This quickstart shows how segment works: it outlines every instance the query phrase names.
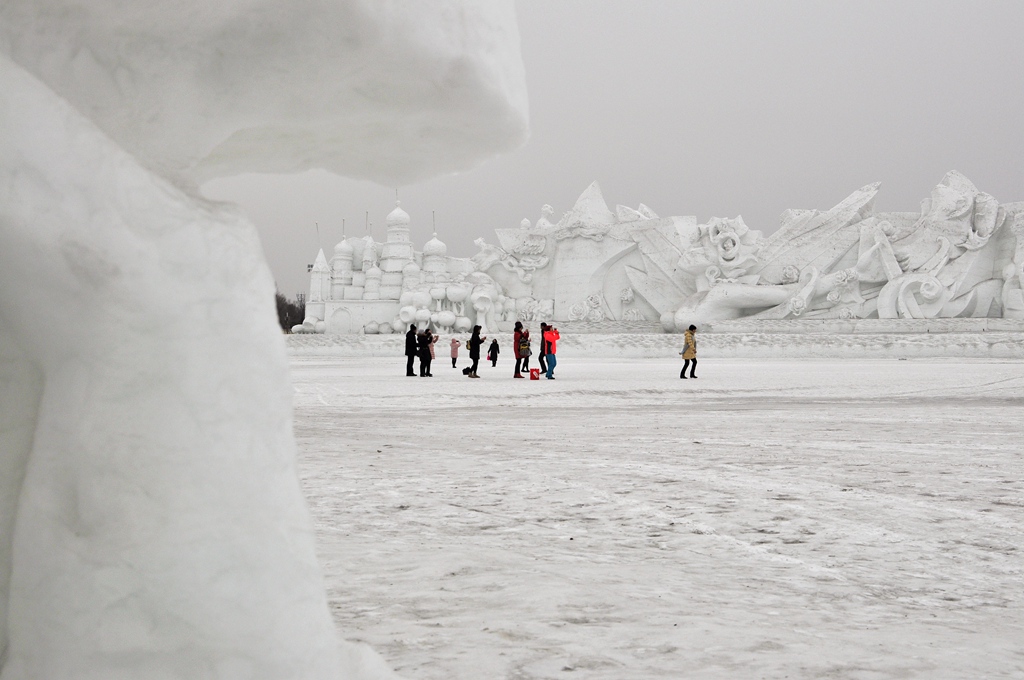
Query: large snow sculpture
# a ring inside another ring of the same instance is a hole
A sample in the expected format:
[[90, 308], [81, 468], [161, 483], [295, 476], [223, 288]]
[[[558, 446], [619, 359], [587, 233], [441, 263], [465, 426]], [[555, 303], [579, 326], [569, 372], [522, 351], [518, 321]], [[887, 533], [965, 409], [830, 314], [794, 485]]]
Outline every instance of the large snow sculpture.
[[479, 240], [474, 265], [494, 278], [506, 295], [522, 301], [521, 310], [536, 300], [551, 300], [555, 320], [591, 322], [611, 328], [607, 322], [660, 322], [667, 331], [695, 324], [742, 319], [915, 319], [981, 317], [1023, 318], [1024, 203], [1000, 204], [958, 172], [949, 172], [917, 213], [876, 213], [872, 207], [879, 185], [863, 186], [830, 210], [787, 210], [782, 216], [782, 227], [768, 238], [748, 228], [741, 218], [714, 218], [699, 226], [693, 217], [660, 218], [642, 203], [637, 210], [619, 205], [612, 213], [594, 182], [559, 221], [553, 224], [549, 205], [534, 227], [525, 219], [519, 228], [497, 230], [498, 246]]
[[[916, 319], [985, 317], [1024, 318], [1024, 203], [1000, 204], [956, 171], [947, 174], [918, 212], [878, 213], [872, 207], [880, 185], [861, 187], [830, 210], [787, 210], [781, 217], [782, 227], [769, 237], [747, 227], [742, 218], [714, 218], [698, 226], [695, 216], [661, 218], [646, 206], [608, 208], [595, 181], [583, 192], [573, 207], [554, 223], [552, 207], [546, 204], [535, 225], [525, 218], [517, 228], [496, 230], [498, 245], [476, 239], [477, 252], [472, 258], [442, 258], [429, 276], [461, 285], [477, 271], [493, 280], [490, 306], [471, 304], [463, 321], [510, 329], [515, 320], [581, 322], [600, 330], [615, 330], [623, 323], [644, 326], [659, 324], [667, 331], [699, 324], [745, 319]], [[314, 312], [320, 314], [323, 291], [336, 291], [324, 301], [325, 315], [311, 318], [309, 329], [324, 320], [327, 333], [355, 332], [390, 319], [394, 328], [404, 328], [417, 309], [366, 296], [361, 287], [338, 287], [350, 281], [350, 251], [361, 244], [351, 239], [338, 245], [330, 266], [321, 252], [313, 271], [310, 294]], [[403, 244], [413, 265], [429, 260], [430, 244], [420, 253]], [[429, 288], [433, 279], [419, 274], [402, 285]], [[391, 246], [368, 241], [367, 252], [387, 252]], [[452, 286], [439, 299], [450, 305]]]
[[[1010, 226], [1022, 207], [1019, 203], [1002, 206], [991, 196], [979, 191], [961, 173], [949, 172], [926, 200], [920, 213], [875, 213], [872, 206], [879, 185], [864, 186], [830, 211], [789, 211], [783, 215], [783, 226], [769, 238], [753, 241], [744, 277], [721, 279], [698, 272], [710, 260], [690, 250], [685, 260], [697, 283], [697, 292], [689, 296], [675, 312], [675, 325], [739, 318], [770, 319], [804, 318], [809, 319], [913, 319], [1009, 316], [1002, 300], [1003, 267], [1019, 240]], [[701, 236], [706, 239], [710, 232], [701, 226]]]
[[353, 0], [331, 3], [222, 2], [181, 4], [8, 0], [0, 6], [0, 677], [4, 680], [35, 678], [363, 678], [392, 676], [373, 653], [337, 641], [313, 551], [312, 528], [296, 481], [287, 363], [271, 300], [274, 288], [252, 227], [230, 208], [199, 199], [196, 182], [226, 172], [324, 167], [362, 177], [394, 181], [460, 167], [520, 142], [525, 132], [525, 101], [512, 8], [506, 3], [460, 0], [402, 5]]

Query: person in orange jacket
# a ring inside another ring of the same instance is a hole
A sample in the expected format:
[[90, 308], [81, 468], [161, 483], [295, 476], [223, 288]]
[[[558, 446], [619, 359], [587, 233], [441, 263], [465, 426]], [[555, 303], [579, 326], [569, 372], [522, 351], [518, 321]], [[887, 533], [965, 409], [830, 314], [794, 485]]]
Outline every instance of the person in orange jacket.
[[549, 325], [543, 334], [543, 341], [546, 346], [547, 351], [546, 360], [547, 367], [546, 376], [547, 379], [554, 379], [553, 372], [557, 363], [556, 356], [557, 342], [560, 338], [558, 329]]

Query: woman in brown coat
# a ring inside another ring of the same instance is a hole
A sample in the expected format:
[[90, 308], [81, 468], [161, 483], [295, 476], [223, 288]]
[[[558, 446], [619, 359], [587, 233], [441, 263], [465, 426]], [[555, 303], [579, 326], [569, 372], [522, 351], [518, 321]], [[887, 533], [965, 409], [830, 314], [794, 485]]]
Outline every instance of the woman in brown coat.
[[690, 378], [697, 378], [695, 373], [697, 362], [697, 349], [695, 337], [695, 333], [697, 329], [695, 325], [690, 325], [684, 336], [684, 344], [683, 349], [680, 353], [684, 361], [684, 365], [680, 375], [680, 379], [687, 379], [686, 372], [692, 360], [692, 367], [690, 370]]

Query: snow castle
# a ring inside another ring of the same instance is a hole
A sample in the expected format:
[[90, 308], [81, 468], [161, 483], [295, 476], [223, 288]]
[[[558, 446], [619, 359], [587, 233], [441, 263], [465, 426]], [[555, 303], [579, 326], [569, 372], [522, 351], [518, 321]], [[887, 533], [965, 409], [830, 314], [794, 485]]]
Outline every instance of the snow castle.
[[334, 256], [328, 261], [321, 249], [310, 271], [311, 280], [304, 324], [294, 327], [293, 332], [325, 332], [333, 334], [363, 333], [374, 334], [405, 330], [410, 322], [423, 326], [429, 324], [438, 329], [466, 331], [475, 323], [496, 328], [495, 308], [500, 303], [497, 285], [488, 275], [476, 271], [468, 258], [447, 257], [447, 246], [434, 235], [424, 246], [422, 251], [415, 251], [409, 236], [411, 217], [397, 204], [387, 218], [387, 234], [385, 243], [375, 242], [372, 237], [344, 238], [334, 248]]
[[873, 207], [879, 184], [864, 186], [829, 210], [786, 210], [778, 230], [768, 237], [747, 227], [742, 218], [714, 218], [701, 225], [694, 216], [661, 218], [643, 203], [636, 209], [620, 205], [612, 212], [595, 181], [556, 223], [547, 204], [535, 225], [525, 218], [517, 228], [496, 230], [497, 246], [477, 239], [478, 253], [469, 259], [447, 258], [444, 244], [434, 238], [417, 254], [408, 241], [409, 216], [398, 207], [389, 215], [387, 243], [349, 238], [339, 243], [329, 263], [321, 250], [312, 271], [306, 322], [293, 330], [339, 334], [403, 332], [410, 322], [427, 323], [443, 332], [467, 330], [475, 324], [507, 331], [515, 321], [557, 321], [607, 333], [631, 327], [676, 331], [692, 323], [723, 328], [814, 321], [823, 324], [882, 319], [890, 326], [908, 320], [951, 319], [1024, 319], [1024, 202], [1001, 204], [954, 170], [943, 178], [917, 212], [876, 212]]

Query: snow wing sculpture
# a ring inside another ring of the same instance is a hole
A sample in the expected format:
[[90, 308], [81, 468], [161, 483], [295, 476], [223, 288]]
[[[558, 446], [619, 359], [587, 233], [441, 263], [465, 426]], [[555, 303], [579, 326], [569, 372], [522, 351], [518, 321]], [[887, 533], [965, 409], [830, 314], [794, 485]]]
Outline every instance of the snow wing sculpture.
[[201, 199], [197, 186], [209, 177], [243, 171], [289, 171], [320, 167], [363, 178], [396, 182], [468, 166], [522, 142], [526, 131], [525, 93], [512, 3], [456, 0], [425, 3], [309, 2], [126, 3], [119, 0], [6, 0], [0, 7], [0, 678], [385, 678], [393, 675], [373, 652], [337, 640], [316, 562], [311, 524], [296, 480], [286, 356], [273, 309], [273, 284], [253, 229], [233, 208]]

